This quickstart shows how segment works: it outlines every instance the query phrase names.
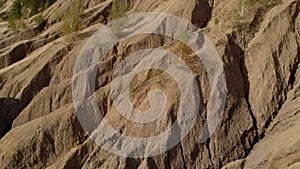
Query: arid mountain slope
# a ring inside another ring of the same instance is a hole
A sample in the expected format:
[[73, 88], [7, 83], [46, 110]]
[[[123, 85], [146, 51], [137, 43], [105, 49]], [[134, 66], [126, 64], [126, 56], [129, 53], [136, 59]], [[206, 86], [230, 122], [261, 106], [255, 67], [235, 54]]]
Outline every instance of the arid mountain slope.
[[[103, 25], [108, 23], [112, 18], [113, 0], [85, 0], [78, 6], [75, 0], [59, 0], [43, 1], [37, 13], [16, 21], [16, 29], [12, 30], [8, 14], [14, 3], [10, 1], [1, 1], [0, 14], [0, 81], [0, 168], [140, 168], [293, 168], [299, 168], [300, 164], [300, 45], [300, 0], [270, 1], [263, 1], [248, 3], [241, 8], [240, 0], [186, 0], [126, 0], [126, 15], [142, 12], [162, 12], [182, 17], [202, 29], [216, 48], [223, 62], [228, 90], [224, 111], [221, 121], [213, 135], [203, 143], [198, 143], [199, 136], [204, 126], [211, 87], [204, 65], [189, 54], [183, 59], [194, 72], [200, 91], [201, 109], [195, 124], [187, 136], [180, 143], [170, 150], [157, 156], [137, 159], [117, 156], [102, 149], [93, 142], [82, 128], [77, 118], [72, 97], [72, 81], [74, 66], [81, 50], [89, 38]], [[135, 78], [140, 83], [132, 83], [131, 101], [140, 110], [148, 110], [150, 105], [147, 96], [149, 90], [159, 88], [165, 92], [169, 101], [160, 118], [148, 125], [134, 124], [118, 115], [118, 111], [114, 108], [110, 94], [111, 83], [114, 72], [119, 63], [132, 53], [147, 48], [163, 48], [178, 54], [178, 50], [189, 50], [179, 45], [177, 41], [169, 37], [151, 34], [145, 34], [120, 41], [109, 54], [98, 72], [95, 96], [99, 107], [105, 113], [105, 119], [115, 128], [126, 135], [137, 136], [146, 136], [162, 132], [174, 122], [180, 95], [178, 87], [167, 73], [151, 70], [144, 71]]]

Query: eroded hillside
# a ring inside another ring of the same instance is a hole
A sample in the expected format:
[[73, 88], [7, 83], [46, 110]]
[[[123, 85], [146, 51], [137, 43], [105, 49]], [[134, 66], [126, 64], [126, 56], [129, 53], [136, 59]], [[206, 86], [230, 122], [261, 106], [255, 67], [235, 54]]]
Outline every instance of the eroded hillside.
[[[88, 0], [84, 1], [68, 0], [50, 0], [40, 1], [36, 6], [33, 0], [22, 0], [20, 9], [10, 0], [0, 0], [0, 109], [0, 168], [155, 168], [300, 168], [300, 45], [300, 0], [285, 0], [281, 2], [274, 0], [249, 1], [237, 0], [146, 0], [133, 0], [119, 1], [119, 7], [114, 6], [117, 1], [107, 0]], [[72, 95], [72, 82], [74, 66], [81, 50], [90, 37], [102, 26], [121, 16], [126, 16], [140, 12], [163, 12], [183, 18], [200, 28], [216, 48], [223, 63], [228, 91], [224, 111], [217, 129], [209, 139], [200, 144], [198, 139], [207, 117], [207, 108], [211, 86], [204, 65], [191, 56], [190, 49], [170, 37], [152, 34], [144, 34], [121, 41], [111, 50], [98, 72], [95, 96], [99, 107], [104, 113], [106, 120], [115, 128], [127, 135], [142, 137], [160, 133], [174, 122], [180, 95], [178, 87], [166, 72], [148, 70], [140, 73], [133, 81], [130, 95], [132, 103], [140, 110], [147, 110], [150, 106], [147, 96], [149, 90], [157, 88], [164, 90], [169, 101], [163, 114], [159, 119], [146, 126], [138, 126], [121, 117], [113, 105], [110, 93], [112, 78], [117, 65], [129, 55], [142, 49], [151, 48], [162, 48], [177, 53], [185, 53], [183, 59], [195, 73], [195, 78], [200, 89], [201, 113], [197, 118], [194, 126], [185, 138], [171, 150], [153, 157], [141, 158], [128, 158], [117, 156], [98, 147], [82, 128], [75, 113]]]

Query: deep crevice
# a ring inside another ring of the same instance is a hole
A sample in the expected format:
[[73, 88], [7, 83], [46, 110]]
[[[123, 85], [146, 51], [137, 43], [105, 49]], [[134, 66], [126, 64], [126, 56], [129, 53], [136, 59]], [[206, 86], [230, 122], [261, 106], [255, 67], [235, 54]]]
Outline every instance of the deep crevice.
[[18, 99], [10, 98], [0, 98], [0, 139], [10, 131], [12, 127], [13, 122], [15, 119], [21, 112], [24, 108], [25, 107], [22, 101]]
[[[285, 86], [281, 85], [279, 91], [281, 91], [282, 96], [281, 97], [278, 103], [278, 105], [275, 109], [273, 113], [271, 113], [270, 118], [269, 116], [264, 125], [264, 126], [266, 130], [268, 129], [270, 125], [277, 116], [286, 100], [287, 100], [287, 95], [290, 90], [293, 89], [295, 81], [296, 80], [295, 77], [298, 66], [298, 63], [300, 59], [300, 50], [299, 43], [297, 38], [296, 36], [297, 48], [297, 57], [292, 61], [293, 65], [291, 67], [290, 72], [290, 76], [288, 80], [288, 84], [284, 87]], [[281, 54], [282, 56], [282, 48], [284, 44], [284, 40], [283, 40], [279, 43], [278, 50], [279, 51], [274, 51], [272, 55], [276, 67], [281, 67], [278, 59]], [[295, 24], [298, 13], [296, 12], [296, 14], [292, 16], [291, 23], [289, 23], [293, 26], [291, 28], [294, 33], [296, 33]], [[279, 80], [282, 82], [284, 82], [283, 76], [281, 71], [279, 69], [280, 73], [279, 75], [277, 68], [276, 71], [276, 76], [281, 79]], [[296, 6], [296, 11], [300, 11], [299, 10], [299, 5]], [[264, 136], [265, 132], [262, 133], [262, 139]]]
[[213, 164], [211, 151], [209, 146], [211, 141], [210, 138], [208, 138], [207, 143], [205, 146], [207, 147], [208, 151], [208, 156], [211, 163], [212, 164]]
[[[299, 59], [299, 57], [294, 59], [297, 59], [295, 60], [294, 60], [294, 64], [292, 67], [290, 72], [291, 74], [289, 78], [287, 86], [284, 89], [282, 85], [280, 90], [279, 88], [279, 92], [282, 91], [282, 96], [279, 101], [274, 111], [267, 120], [264, 125], [264, 128], [267, 129], [276, 117], [280, 111], [283, 105], [287, 99], [287, 95], [290, 90], [294, 87], [294, 85], [296, 78], [295, 76], [297, 71]], [[251, 105], [249, 101], [249, 81], [248, 82], [247, 71], [245, 65], [244, 57], [242, 57], [241, 68], [245, 80], [248, 84], [248, 85], [244, 86], [246, 87], [246, 100], [253, 122], [256, 132], [257, 137], [255, 139], [253, 144], [251, 144], [251, 148], [247, 152], [247, 154], [245, 154], [244, 158], [247, 157], [253, 148], [255, 144], [265, 137], [265, 131], [262, 132], [261, 135], [258, 135], [258, 131], [257, 124], [255, 117], [251, 108]], [[279, 51], [277, 51], [277, 53], [272, 54], [274, 62], [276, 67], [280, 67], [280, 63], [278, 59], [278, 56], [282, 54], [282, 51], [280, 46], [279, 47]], [[282, 73], [277, 70], [276, 73], [276, 77], [280, 77], [281, 81], [283, 81], [282, 77]], [[297, 38], [297, 45], [298, 49], [297, 52], [297, 56], [300, 56], [300, 50], [298, 40]], [[295, 26], [296, 25], [291, 23], [291, 25]], [[298, 10], [298, 5], [297, 8]]]
[[[192, 18], [191, 20], [193, 24], [200, 28], [205, 28], [211, 19], [212, 17], [212, 5], [211, 7], [208, 1], [197, 0], [196, 3], [195, 7], [192, 12]], [[204, 17], [205, 16], [207, 17]]]
[[[252, 110], [251, 105], [249, 101], [249, 88], [250, 84], [248, 76], [248, 74], [245, 63], [245, 53], [239, 45], [234, 41], [234, 37], [228, 35], [228, 44], [232, 46], [236, 46], [238, 52], [234, 55], [239, 55], [238, 57], [239, 69], [241, 72], [242, 77], [244, 82], [244, 97], [250, 116], [252, 120], [253, 129], [251, 129], [244, 134], [245, 135], [247, 135], [250, 134], [254, 129], [255, 135], [253, 138], [249, 138], [254, 140], [249, 142], [250, 148], [244, 147], [245, 154], [242, 156], [243, 158], [247, 156], [253, 148], [255, 144], [259, 141], [258, 127], [256, 119]], [[246, 142], [246, 138], [241, 138], [241, 139], [245, 140], [241, 142]]]
[[184, 169], [187, 169], [187, 166], [184, 154], [183, 149], [182, 143], [180, 143], [180, 150], [181, 154], [184, 167]]

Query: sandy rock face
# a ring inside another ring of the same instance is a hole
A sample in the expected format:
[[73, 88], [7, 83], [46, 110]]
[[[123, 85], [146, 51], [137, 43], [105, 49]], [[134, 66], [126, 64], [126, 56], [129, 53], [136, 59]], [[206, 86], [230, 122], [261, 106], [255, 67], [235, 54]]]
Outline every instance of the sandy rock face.
[[1, 67], [2, 68], [6, 67], [16, 62], [21, 60], [26, 57], [28, 49], [31, 44], [31, 42], [29, 41], [23, 41], [25, 42], [21, 42], [18, 44], [14, 45], [14, 47], [9, 47], [12, 49], [8, 50], [10, 51], [4, 52], [4, 50], [2, 56], [0, 56], [3, 61]]
[[[266, 16], [266, 21], [262, 22], [260, 30], [249, 44], [248, 49], [245, 54], [245, 63], [248, 74], [247, 75], [249, 79], [249, 101], [251, 105], [251, 108], [257, 121], [259, 134], [263, 133], [263, 131], [273, 117], [272, 116], [277, 114], [280, 109], [282, 104], [286, 99], [287, 92], [293, 85], [295, 77], [295, 73], [298, 68], [299, 60], [300, 62], [299, 53], [299, 3], [292, 1], [286, 4], [273, 8]], [[265, 23], [268, 19], [269, 23]]]
[[[165, 91], [168, 102], [160, 117], [148, 124], [135, 123], [120, 115], [112, 96], [113, 76], [118, 66], [132, 54], [143, 49], [156, 48], [171, 51], [181, 58], [193, 71], [199, 91], [199, 113], [192, 128], [183, 140], [167, 151], [152, 157], [132, 158], [118, 156], [98, 146], [88, 135], [94, 131], [83, 131], [84, 126], [78, 118], [75, 110], [76, 104], [72, 97], [72, 83], [75, 63], [86, 42], [96, 31], [111, 20], [110, 11], [114, 2], [110, 0], [91, 0], [83, 2], [79, 21], [80, 29], [66, 34], [64, 17], [72, 7], [72, 1], [57, 0], [39, 14], [45, 19], [46, 25], [36, 26], [34, 16], [23, 20], [29, 26], [24, 30], [11, 31], [6, 20], [0, 20], [0, 138], [0, 168], [139, 168], [237, 168], [298, 168], [300, 160], [299, 120], [300, 104], [300, 49], [299, 45], [300, 35], [300, 19], [299, 12], [300, 2], [296, 0], [289, 0], [276, 4], [258, 4], [247, 7], [247, 16], [240, 18], [236, 8], [231, 7], [239, 5], [237, 0], [216, 1], [206, 0], [173, 1], [159, 0], [126, 0], [127, 15], [139, 12], [163, 12], [184, 18], [203, 30], [215, 47], [223, 63], [227, 89], [225, 107], [219, 123], [209, 139], [199, 143], [199, 138], [209, 114], [210, 92], [214, 86], [210, 83], [207, 70], [203, 62], [193, 56], [191, 50], [173, 38], [152, 34], [143, 34], [122, 40], [111, 49], [96, 72], [95, 91], [96, 104], [107, 122], [120, 133], [134, 137], [148, 137], [162, 133], [170, 127], [179, 116], [180, 89], [170, 74], [156, 70], [148, 70], [140, 72], [132, 79], [129, 89], [129, 99], [136, 109], [146, 112], [151, 106], [148, 92], [158, 89]], [[130, 151], [135, 146], [120, 139], [112, 148], [126, 146]], [[0, 13], [6, 13], [13, 4], [7, 0]], [[176, 133], [171, 133], [159, 142], [171, 142]], [[96, 113], [95, 118], [86, 120], [97, 126], [101, 124]], [[152, 25], [164, 25], [164, 19], [157, 18]], [[157, 145], [146, 144], [144, 148], [148, 150], [155, 149]], [[131, 64], [129, 69], [139, 67], [142, 63]], [[152, 65], [152, 59], [147, 62]]]
[[287, 94], [287, 98], [275, 119], [271, 123], [266, 132], [265, 137], [258, 142], [250, 153], [245, 159], [239, 160], [232, 162], [223, 168], [286, 168], [297, 168], [298, 164], [294, 161], [299, 161], [299, 143], [300, 141], [297, 133], [299, 133], [299, 96], [299, 68], [295, 74], [296, 79], [297, 79], [293, 85], [293, 87]]

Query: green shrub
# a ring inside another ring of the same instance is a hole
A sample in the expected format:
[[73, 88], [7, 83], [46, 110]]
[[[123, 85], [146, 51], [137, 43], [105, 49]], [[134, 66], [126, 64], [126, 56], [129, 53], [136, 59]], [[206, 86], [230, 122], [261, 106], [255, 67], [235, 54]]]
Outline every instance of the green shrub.
[[[42, 3], [38, 0], [14, 0], [11, 11], [8, 15], [8, 19], [9, 27], [14, 30], [15, 30], [19, 27], [23, 28], [21, 29], [26, 29], [27, 27], [24, 21], [24, 19], [25, 19], [38, 13], [40, 9], [40, 3]], [[38, 25], [41, 25], [44, 21], [44, 19], [40, 16], [38, 16], [35, 20]], [[20, 24], [17, 27], [16, 23]]]
[[38, 13], [39, 11], [38, 12], [39, 6], [39, 0], [31, 0], [29, 4], [30, 8], [30, 16], [32, 16]]
[[219, 22], [218, 18], [214, 18], [214, 23], [215, 25], [219, 24]]
[[16, 24], [16, 20], [20, 20], [20, 19], [22, 16], [22, 5], [20, 0], [15, 0], [13, 3], [11, 11], [9, 14], [8, 19], [8, 23], [10, 28], [15, 31], [17, 28]]
[[22, 8], [21, 1], [19, 0], [15, 0], [13, 3], [12, 9], [10, 14], [13, 19], [14, 17], [15, 21], [16, 19], [20, 19], [22, 16]]
[[26, 6], [22, 6], [22, 10], [21, 11], [23, 19], [24, 18], [28, 18], [29, 16], [29, 11], [27, 7]]
[[16, 29], [17, 28], [15, 23], [15, 19], [10, 15], [8, 19], [9, 28], [10, 28], [15, 31]]
[[47, 0], [44, 5], [44, 9], [47, 9], [50, 5], [49, 0]]
[[[21, 0], [15, 0], [13, 3], [11, 11], [9, 14], [8, 18], [8, 22], [9, 26], [12, 30], [16, 30], [17, 29], [16, 22], [16, 21], [21, 19], [22, 17], [22, 4]], [[25, 25], [20, 25], [23, 26]]]
[[35, 17], [34, 20], [38, 26], [40, 26], [44, 24], [45, 22], [45, 20], [42, 15], [39, 15]]

